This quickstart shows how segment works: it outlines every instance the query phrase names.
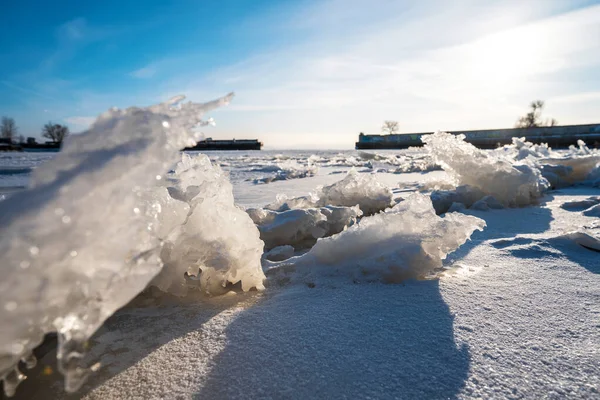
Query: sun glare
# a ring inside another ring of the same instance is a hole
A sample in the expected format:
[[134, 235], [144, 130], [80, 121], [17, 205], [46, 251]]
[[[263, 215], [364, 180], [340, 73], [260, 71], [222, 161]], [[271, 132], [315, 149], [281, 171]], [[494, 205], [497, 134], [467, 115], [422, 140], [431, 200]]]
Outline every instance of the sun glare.
[[529, 76], [541, 72], [548, 66], [544, 65], [548, 60], [548, 47], [543, 40], [539, 40], [542, 36], [539, 31], [534, 29], [520, 28], [494, 34], [483, 38], [465, 46], [467, 65], [467, 73], [470, 78], [487, 87], [497, 90], [509, 90], [519, 85]]

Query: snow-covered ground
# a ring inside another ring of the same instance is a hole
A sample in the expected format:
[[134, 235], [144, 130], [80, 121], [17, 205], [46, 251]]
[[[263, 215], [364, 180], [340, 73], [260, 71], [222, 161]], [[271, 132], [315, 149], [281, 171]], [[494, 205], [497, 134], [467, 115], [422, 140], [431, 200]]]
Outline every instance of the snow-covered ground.
[[[487, 230], [474, 234], [473, 239], [452, 255], [446, 263], [450, 268], [438, 279], [391, 284], [374, 283], [325, 285], [312, 288], [302, 284], [270, 288], [262, 293], [250, 293], [185, 302], [167, 301], [128, 307], [109, 319], [92, 340], [92, 357], [104, 365], [78, 394], [87, 399], [128, 398], [408, 398], [597, 398], [600, 385], [600, 255], [559, 236], [586, 226], [600, 235], [600, 220], [560, 208], [564, 202], [586, 198], [599, 190], [567, 189], [548, 195], [540, 207], [472, 212], [487, 222]], [[33, 375], [19, 389], [17, 398], [65, 398], [59, 374], [44, 375], [56, 364], [50, 353]]]
[[[66, 394], [51, 340], [35, 352], [42, 357], [17, 389], [15, 399], [307, 398], [600, 398], [600, 235], [598, 171], [599, 154], [584, 147], [558, 152], [520, 142], [497, 151], [480, 151], [441, 133], [430, 138], [425, 149], [392, 152], [284, 152], [210, 153], [212, 163], [222, 166], [224, 174], [200, 154], [182, 158], [161, 141], [160, 129], [149, 128], [157, 137], [143, 150], [179, 163], [166, 175], [155, 177], [158, 167], [136, 152], [127, 174], [119, 174], [119, 165], [131, 155], [123, 151], [128, 135], [115, 136], [114, 158], [86, 159], [67, 149], [46, 166], [25, 155], [1, 157], [0, 169], [7, 178], [0, 204], [2, 268], [5, 277], [1, 291], [3, 325], [0, 329], [0, 365], [14, 383], [13, 360], [27, 357], [45, 332], [61, 331], [60, 366], [67, 375], [72, 389], [86, 373], [82, 365], [92, 366], [92, 372], [75, 394]], [[104, 220], [116, 226], [93, 225], [104, 206], [106, 192], [123, 200], [109, 208], [121, 219]], [[40, 227], [58, 217], [60, 231], [77, 249], [64, 247]], [[274, 231], [278, 236], [277, 261], [263, 259], [260, 238], [272, 240]], [[128, 178], [140, 183], [145, 170], [151, 174], [143, 191], [126, 186]], [[98, 235], [102, 242], [79, 239], [88, 231]], [[169, 114], [172, 126], [177, 127], [179, 114]], [[92, 147], [91, 133], [79, 142]], [[68, 176], [69, 192], [58, 182]], [[30, 184], [30, 192], [18, 188]]]

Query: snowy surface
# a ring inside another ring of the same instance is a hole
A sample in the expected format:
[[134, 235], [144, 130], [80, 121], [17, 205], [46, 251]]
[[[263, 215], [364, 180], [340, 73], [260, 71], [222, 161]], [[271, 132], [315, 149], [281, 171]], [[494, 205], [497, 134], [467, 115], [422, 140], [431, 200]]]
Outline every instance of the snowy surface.
[[[600, 189], [589, 183], [539, 192], [535, 204], [519, 208], [497, 208], [489, 197], [481, 205], [467, 209], [456, 205], [464, 215], [484, 220], [486, 227], [448, 256], [430, 278], [387, 285], [379, 280], [352, 280], [342, 273], [330, 279], [267, 279], [267, 290], [206, 298], [192, 293], [183, 299], [148, 292], [108, 319], [91, 340], [87, 363], [102, 365], [75, 395], [66, 396], [52, 351], [44, 357], [17, 391], [16, 399], [85, 398], [90, 399], [229, 398], [404, 398], [600, 398], [600, 246], [600, 222], [597, 209]], [[277, 195], [300, 197], [342, 180], [349, 169], [355, 167], [361, 176], [374, 176], [391, 190], [392, 202], [407, 205], [412, 192], [425, 189], [456, 178], [452, 171], [393, 173], [389, 170], [403, 167], [396, 161], [408, 154], [412, 161], [428, 165], [426, 154], [413, 151], [370, 156], [356, 152], [293, 153], [274, 155], [267, 152], [215, 153], [210, 155], [230, 176], [236, 203], [245, 207], [263, 207], [278, 200]], [[252, 183], [258, 172], [247, 172], [252, 168], [292, 159], [301, 164], [320, 165], [316, 175], [258, 185]], [[512, 169], [515, 162], [540, 170], [540, 162], [574, 156], [529, 147], [525, 157], [521, 149], [508, 149], [488, 157], [515, 161], [501, 166], [509, 175], [519, 177]], [[331, 248], [353, 256], [353, 250], [375, 264], [382, 253], [340, 239], [360, 222], [332, 239], [345, 243]], [[585, 179], [596, 165], [589, 160], [594, 154], [580, 154], [586, 161], [571, 161], [588, 169], [576, 179]], [[375, 226], [385, 227], [385, 213], [367, 217], [382, 221]], [[454, 213], [438, 217], [429, 213], [430, 221], [441, 221]], [[499, 194], [481, 183], [481, 192]], [[416, 237], [422, 233], [417, 220], [413, 224]], [[281, 248], [284, 259], [291, 255], [289, 248]], [[266, 268], [281, 264], [262, 260]], [[378, 167], [377, 162], [385, 162], [389, 169]]]

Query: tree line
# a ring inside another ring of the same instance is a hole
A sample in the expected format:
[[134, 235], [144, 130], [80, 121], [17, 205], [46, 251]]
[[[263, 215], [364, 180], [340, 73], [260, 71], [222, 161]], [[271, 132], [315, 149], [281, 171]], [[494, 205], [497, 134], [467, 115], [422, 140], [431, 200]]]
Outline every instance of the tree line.
[[[25, 143], [25, 137], [18, 134], [18, 128], [13, 118], [7, 117], [2, 117], [0, 124], [0, 138], [11, 143]], [[42, 129], [42, 137], [49, 139], [49, 141], [56, 143], [61, 143], [70, 134], [68, 126], [47, 122]], [[31, 139], [35, 142], [35, 138], [27, 138]]]

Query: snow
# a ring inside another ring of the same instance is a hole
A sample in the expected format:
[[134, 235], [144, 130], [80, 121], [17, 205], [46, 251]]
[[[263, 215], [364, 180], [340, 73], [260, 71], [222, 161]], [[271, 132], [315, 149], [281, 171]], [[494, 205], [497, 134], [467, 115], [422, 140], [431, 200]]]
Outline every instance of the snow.
[[[445, 260], [445, 271], [438, 279], [390, 284], [377, 283], [297, 284], [270, 287], [264, 292], [180, 303], [133, 305], [115, 314], [93, 339], [91, 354], [104, 365], [80, 391], [83, 399], [235, 398], [462, 398], [597, 398], [600, 370], [598, 321], [600, 284], [598, 253], [586, 249], [564, 236], [574, 229], [596, 225], [586, 231], [591, 235], [600, 233], [598, 220], [559, 207], [562, 203], [588, 198], [592, 189], [572, 188], [550, 194], [540, 206], [486, 211], [468, 211], [486, 221], [487, 227]], [[65, 394], [40, 372], [40, 377], [26, 381], [16, 396], [23, 399], [66, 398]], [[39, 371], [52, 362], [50, 355], [41, 361]]]
[[[595, 151], [582, 146], [564, 152], [520, 142], [496, 151], [479, 151], [443, 134], [435, 134], [425, 150], [373, 153], [354, 152], [214, 153], [210, 157], [169, 155], [170, 164], [160, 174], [140, 162], [113, 174], [120, 178], [97, 188], [92, 185], [78, 197], [58, 197], [79, 207], [96, 217], [94, 229], [107, 244], [94, 243], [96, 258], [76, 270], [85, 274], [96, 272], [106, 256], [123, 257], [122, 249], [133, 244], [138, 253], [145, 251], [143, 237], [152, 244], [161, 275], [152, 282], [168, 294], [151, 287], [105, 321], [90, 340], [88, 353], [79, 365], [95, 365], [94, 372], [75, 395], [84, 399], [163, 398], [598, 398], [600, 371], [598, 315], [600, 227]], [[43, 356], [16, 393], [17, 399], [68, 398], [54, 369], [54, 351]], [[129, 184], [138, 164], [150, 175], [135, 178], [140, 191], [139, 219], [145, 229], [150, 215], [153, 229], [140, 233], [135, 215], [124, 218], [119, 203], [110, 203], [112, 213], [101, 213], [107, 202], [101, 191]], [[266, 168], [286, 162], [320, 166], [313, 176], [258, 185], [252, 182]], [[109, 296], [111, 313], [124, 304], [115, 302], [151, 283], [150, 271], [142, 270], [126, 287], [113, 277], [116, 293]], [[32, 274], [3, 269], [22, 288], [57, 269], [51, 262]], [[49, 231], [47, 219], [39, 219], [37, 213], [25, 214], [33, 235]], [[445, 171], [393, 173], [421, 162], [425, 165], [441, 165]], [[9, 189], [0, 209], [23, 202], [24, 194]], [[15, 306], [4, 301], [15, 291], [1, 292], [5, 315]], [[356, 167], [368, 172], [350, 171], [346, 176], [329, 173]], [[107, 288], [105, 276], [92, 275], [98, 285]], [[65, 289], [63, 274], [50, 282]], [[261, 287], [266, 270], [265, 291], [242, 291]], [[16, 168], [27, 168], [27, 162], [11, 163]], [[561, 180], [548, 185], [550, 173]], [[13, 224], [10, 237], [21, 237]], [[63, 229], [69, 240], [77, 233]], [[38, 259], [48, 251], [38, 246]], [[44, 216], [45, 197], [38, 212]], [[11, 243], [3, 234], [0, 245]]]

